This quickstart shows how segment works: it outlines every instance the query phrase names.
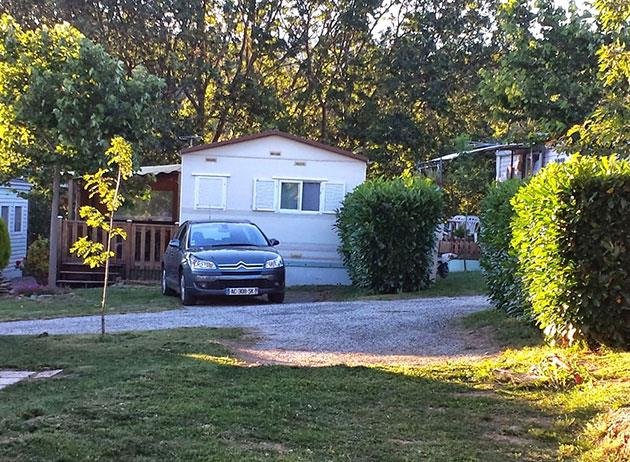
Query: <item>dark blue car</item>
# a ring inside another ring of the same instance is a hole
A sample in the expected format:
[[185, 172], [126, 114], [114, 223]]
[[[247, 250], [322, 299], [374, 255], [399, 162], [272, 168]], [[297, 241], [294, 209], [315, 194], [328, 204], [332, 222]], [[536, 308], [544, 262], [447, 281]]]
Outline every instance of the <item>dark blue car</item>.
[[276, 240], [268, 238], [255, 224], [249, 222], [213, 221], [187, 221], [182, 224], [171, 241], [162, 259], [162, 294], [168, 295], [178, 292], [184, 305], [193, 305], [198, 297], [223, 295], [232, 296], [247, 296], [266, 295], [271, 303], [283, 303], [285, 293], [285, 269], [283, 259], [274, 247], [280, 243]]

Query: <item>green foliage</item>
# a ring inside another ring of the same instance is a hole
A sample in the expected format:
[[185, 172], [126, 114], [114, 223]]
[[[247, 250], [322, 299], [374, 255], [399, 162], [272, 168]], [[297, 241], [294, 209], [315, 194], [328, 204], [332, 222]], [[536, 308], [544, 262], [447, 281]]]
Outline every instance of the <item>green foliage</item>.
[[492, 124], [496, 136], [503, 139], [534, 142], [557, 138], [576, 122], [580, 122], [592, 109], [597, 101], [601, 89], [597, 79], [597, 62], [596, 51], [601, 41], [601, 34], [591, 28], [589, 14], [580, 15], [574, 10], [567, 11], [554, 5], [552, 0], [513, 0], [499, 3], [497, 14], [497, 28], [494, 36], [498, 46], [498, 52], [493, 56], [494, 64], [481, 70], [483, 79], [480, 91], [483, 100], [492, 114]]
[[511, 222], [514, 216], [514, 209], [510, 202], [521, 186], [521, 180], [514, 179], [494, 184], [482, 202], [480, 219], [481, 223], [481, 231], [479, 240], [482, 252], [480, 262], [488, 288], [488, 294], [495, 307], [511, 315], [522, 315], [529, 312], [521, 281], [518, 275], [518, 260], [511, 246], [512, 235]]
[[27, 30], [21, 27], [10, 16], [1, 16], [0, 21], [0, 134], [0, 175], [8, 176], [22, 174], [29, 176], [40, 189], [45, 189], [53, 172], [73, 170], [78, 175], [102, 167], [104, 148], [114, 136], [123, 135], [139, 149], [152, 137], [152, 127], [163, 84], [160, 79], [150, 75], [140, 66], [127, 73], [120, 62], [110, 56], [101, 46], [90, 41], [69, 24]]
[[[164, 110], [154, 112], [154, 127], [159, 133], [152, 153], [144, 153], [145, 164], [176, 160], [177, 135], [199, 134], [208, 142], [275, 127], [365, 153], [372, 161], [372, 173], [392, 176], [414, 167], [414, 163], [446, 152], [445, 145], [460, 132], [468, 133], [475, 139], [488, 139], [493, 133], [520, 139], [521, 135], [559, 134], [591, 112], [601, 90], [597, 80], [597, 51], [602, 35], [589, 17], [555, 8], [552, 1], [521, 0], [506, 1], [424, 0], [420, 2], [332, 0], [317, 2], [236, 2], [229, 0], [183, 2], [179, 0], [130, 1], [102, 0], [79, 9], [69, 0], [0, 0], [0, 11], [12, 14], [25, 30], [66, 21], [119, 61], [127, 76], [142, 65], [165, 81]], [[615, 6], [625, 2], [598, 0]], [[483, 79], [481, 99], [478, 89]]]
[[520, 272], [537, 322], [549, 338], [571, 343], [582, 339], [591, 344], [602, 344], [614, 346], [630, 346], [630, 241], [630, 162], [610, 157], [599, 158], [575, 156], [565, 163], [549, 165], [520, 190], [512, 201], [516, 214], [512, 224], [513, 234], [512, 244], [519, 259]]
[[7, 224], [0, 217], [0, 273], [9, 263], [11, 252], [11, 245], [10, 236], [8, 230]]
[[113, 227], [113, 215], [123, 204], [124, 198], [120, 193], [121, 180], [127, 180], [132, 174], [132, 149], [130, 144], [120, 137], [112, 138], [111, 146], [106, 152], [108, 169], [99, 169], [95, 174], [84, 174], [85, 188], [89, 193], [89, 198], [97, 197], [99, 203], [105, 209], [104, 213], [98, 208], [90, 206], [83, 206], [79, 211], [81, 218], [85, 219], [88, 228], [100, 228], [106, 232], [107, 246], [100, 242], [91, 241], [88, 236], [82, 236], [71, 247], [70, 252], [82, 258], [86, 264], [93, 268], [105, 265], [109, 259], [115, 255], [110, 249], [111, 240], [117, 237], [126, 238], [126, 232], [121, 228]]
[[540, 388], [549, 388], [555, 390], [566, 390], [583, 383], [589, 379], [589, 375], [587, 370], [576, 362], [567, 357], [562, 358], [557, 354], [551, 354], [543, 359], [532, 368], [532, 373], [537, 376], [534, 385]]
[[592, 155], [616, 155], [620, 157], [630, 157], [630, 131], [628, 127], [630, 123], [630, 2], [614, 0], [597, 0], [593, 3], [598, 11], [598, 21], [606, 36], [606, 42], [602, 44], [597, 53], [599, 64], [599, 78], [603, 87], [602, 97], [593, 111], [585, 121], [574, 126], [567, 133], [567, 146], [575, 152]]
[[443, 198], [438, 188], [428, 180], [412, 178], [407, 180], [397, 179], [388, 181], [381, 179], [366, 182], [347, 195], [337, 215], [336, 225], [341, 241], [341, 252], [354, 284], [375, 293], [388, 293], [420, 290], [428, 285], [432, 260], [431, 256], [435, 242], [435, 230], [442, 216]]
[[198, 134], [210, 142], [274, 127], [351, 149], [360, 149], [371, 157], [375, 173], [398, 174], [417, 162], [436, 155], [447, 140], [463, 130], [477, 138], [486, 134], [487, 122], [476, 89], [480, 79], [477, 70], [487, 65], [493, 47], [488, 38], [492, 22], [492, 1], [470, 2], [466, 0], [407, 2], [395, 19], [390, 13], [399, 8], [388, 1], [327, 0], [319, 2], [284, 2], [280, 0], [250, 2], [227, 0], [183, 2], [179, 0], [130, 1], [104, 0], [79, 9], [67, 0], [0, 1], [0, 10], [12, 14], [25, 29], [67, 21], [121, 62], [128, 73], [142, 65], [165, 81], [168, 108], [155, 113], [161, 153], [152, 154], [150, 160], [177, 160], [178, 135]]
[[447, 211], [448, 215], [479, 215], [481, 201], [486, 193], [490, 184], [494, 181], [496, 174], [494, 152], [490, 155], [468, 153], [464, 153], [447, 165], [442, 187], [446, 193]]
[[25, 273], [34, 277], [39, 283], [43, 283], [47, 280], [49, 261], [49, 243], [48, 239], [38, 236], [36, 240], [32, 242], [28, 248], [27, 256], [25, 262]]

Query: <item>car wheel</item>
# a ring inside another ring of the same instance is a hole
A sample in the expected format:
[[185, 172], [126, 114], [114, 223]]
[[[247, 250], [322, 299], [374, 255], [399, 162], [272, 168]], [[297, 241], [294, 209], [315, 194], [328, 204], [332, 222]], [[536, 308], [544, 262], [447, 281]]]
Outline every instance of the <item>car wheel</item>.
[[272, 293], [268, 294], [268, 299], [270, 303], [274, 303], [279, 304], [283, 303], [285, 296], [285, 292], [280, 292], [282, 293]]
[[168, 286], [166, 275], [166, 271], [163, 267], [162, 269], [161, 286], [161, 291], [162, 295], [167, 296], [173, 295], [174, 291]]
[[194, 305], [196, 300], [194, 296], [192, 296], [186, 288], [185, 279], [183, 273], [180, 277], [180, 297], [182, 304], [187, 306], [190, 305]]

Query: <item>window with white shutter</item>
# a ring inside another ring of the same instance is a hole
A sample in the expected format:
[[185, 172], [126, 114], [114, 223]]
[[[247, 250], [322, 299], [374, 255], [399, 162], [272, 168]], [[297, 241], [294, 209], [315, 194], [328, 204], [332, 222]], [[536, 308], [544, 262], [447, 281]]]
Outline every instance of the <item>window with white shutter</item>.
[[345, 183], [328, 183], [323, 183], [323, 204], [322, 211], [325, 213], [333, 213], [340, 207], [343, 200], [345, 196]]
[[227, 178], [219, 176], [195, 176], [195, 203], [194, 205], [196, 209], [225, 209], [226, 205], [226, 194]]
[[254, 182], [254, 188], [253, 209], [260, 211], [275, 211], [276, 207], [276, 181], [272, 180], [255, 179]]

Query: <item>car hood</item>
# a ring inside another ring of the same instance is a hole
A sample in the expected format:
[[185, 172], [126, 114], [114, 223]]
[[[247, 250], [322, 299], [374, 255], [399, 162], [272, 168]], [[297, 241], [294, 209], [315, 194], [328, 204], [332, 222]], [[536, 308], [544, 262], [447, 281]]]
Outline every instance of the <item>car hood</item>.
[[263, 264], [267, 261], [276, 258], [279, 254], [276, 250], [270, 247], [255, 247], [257, 246], [243, 247], [218, 247], [210, 249], [201, 249], [197, 250], [191, 249], [189, 252], [198, 258], [205, 260], [210, 260], [219, 265], [226, 264], [237, 264], [241, 262], [248, 264]]

